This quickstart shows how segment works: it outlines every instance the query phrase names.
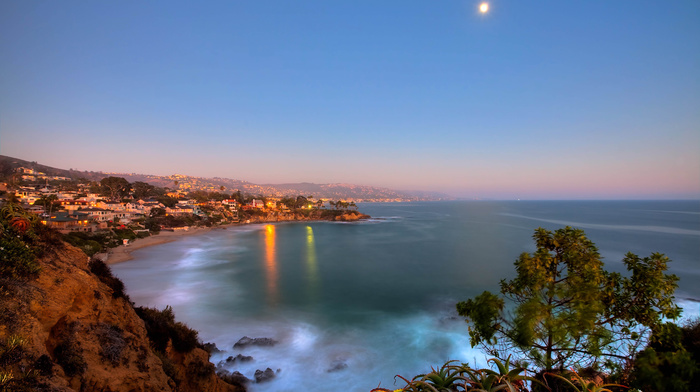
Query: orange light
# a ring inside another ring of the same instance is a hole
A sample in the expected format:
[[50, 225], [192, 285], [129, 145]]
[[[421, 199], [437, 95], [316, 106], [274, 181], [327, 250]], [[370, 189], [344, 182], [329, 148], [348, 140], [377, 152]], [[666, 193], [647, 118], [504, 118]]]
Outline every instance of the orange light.
[[276, 240], [275, 225], [265, 225], [265, 244], [266, 266], [265, 264], [267, 282], [268, 300], [274, 305], [277, 301], [277, 282], [278, 276], [276, 258]]

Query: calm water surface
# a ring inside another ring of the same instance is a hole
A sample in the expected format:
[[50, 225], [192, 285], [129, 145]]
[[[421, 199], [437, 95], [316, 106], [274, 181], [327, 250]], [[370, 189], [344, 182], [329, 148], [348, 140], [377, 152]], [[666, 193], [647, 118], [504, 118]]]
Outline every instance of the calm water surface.
[[[499, 279], [514, 277], [513, 263], [520, 253], [534, 251], [533, 229], [543, 227], [552, 230], [568, 225], [581, 228], [598, 247], [608, 270], [623, 271], [621, 260], [628, 250], [643, 257], [659, 251], [673, 259], [669, 269], [681, 278], [677, 295], [688, 316], [699, 314], [700, 283], [700, 201], [529, 202], [478, 202], [363, 204], [360, 209], [374, 218], [360, 223], [286, 223], [271, 225], [250, 225], [214, 231], [134, 252], [135, 260], [113, 266], [114, 272], [125, 282], [129, 294], [136, 304], [161, 308], [171, 304], [178, 319], [199, 330], [202, 340], [215, 342], [225, 353], [212, 356], [213, 363], [235, 354], [253, 355], [254, 361], [241, 366], [228, 366], [252, 378], [255, 369], [281, 369], [275, 381], [249, 388], [254, 391], [324, 391], [340, 388], [351, 391], [367, 391], [379, 385], [394, 388], [393, 375], [400, 374], [410, 378], [452, 358], [484, 366], [483, 354], [470, 348], [466, 324], [455, 315], [454, 304], [489, 290], [497, 292]], [[232, 349], [233, 344], [243, 336], [276, 338], [280, 343], [272, 348]]]

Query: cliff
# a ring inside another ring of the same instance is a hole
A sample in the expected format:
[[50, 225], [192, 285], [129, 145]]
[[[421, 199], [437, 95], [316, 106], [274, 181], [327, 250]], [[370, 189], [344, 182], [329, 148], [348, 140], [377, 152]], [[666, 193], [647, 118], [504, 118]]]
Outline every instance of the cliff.
[[87, 256], [80, 250], [67, 244], [52, 247], [37, 260], [42, 270], [32, 278], [16, 279], [2, 275], [0, 286], [0, 390], [91, 391], [198, 391], [229, 392], [244, 391], [244, 387], [227, 384], [216, 376], [214, 366], [209, 361], [209, 354], [198, 346], [185, 353], [173, 349], [173, 342], [166, 337], [167, 346], [163, 352], [157, 351], [148, 335], [146, 325], [119, 288], [119, 284], [108, 284], [91, 270]]

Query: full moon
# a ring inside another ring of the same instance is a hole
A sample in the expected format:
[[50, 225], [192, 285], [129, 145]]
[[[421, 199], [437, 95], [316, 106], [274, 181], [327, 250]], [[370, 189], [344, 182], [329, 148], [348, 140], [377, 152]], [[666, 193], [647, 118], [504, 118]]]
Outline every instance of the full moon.
[[489, 8], [489, 4], [486, 2], [484, 2], [480, 4], [479, 9], [481, 13], [485, 13], [488, 12]]

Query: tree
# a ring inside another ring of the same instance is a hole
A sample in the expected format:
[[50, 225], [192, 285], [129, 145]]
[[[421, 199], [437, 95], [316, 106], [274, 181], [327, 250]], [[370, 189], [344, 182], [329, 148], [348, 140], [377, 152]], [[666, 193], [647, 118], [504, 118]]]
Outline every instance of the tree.
[[101, 193], [104, 196], [108, 196], [112, 200], [117, 200], [128, 195], [131, 189], [130, 183], [124, 178], [120, 177], [109, 176], [109, 177], [104, 178], [100, 181]]
[[133, 190], [134, 199], [138, 200], [159, 195], [163, 193], [157, 190], [155, 186], [152, 185], [145, 182], [139, 181], [135, 181], [131, 186]]
[[60, 206], [58, 203], [58, 199], [57, 195], [53, 194], [49, 194], [47, 195], [43, 195], [38, 199], [34, 202], [34, 205], [40, 205], [44, 207], [44, 211], [49, 214], [52, 214], [54, 208]]
[[[699, 372], [698, 363], [693, 359], [692, 352], [686, 349], [684, 342], [686, 336], [692, 332], [693, 325], [683, 328], [671, 323], [667, 323], [660, 326], [653, 331], [648, 346], [636, 356], [632, 373], [632, 385], [645, 391], [670, 392], [686, 392], [697, 389], [697, 379], [693, 381], [693, 376]], [[692, 343], [688, 342], [691, 350], [698, 347], [692, 347]], [[694, 342], [697, 346], [700, 342]]]
[[[628, 252], [623, 262], [632, 275], [624, 278], [620, 274], [606, 272], [596, 247], [581, 230], [568, 227], [553, 232], [540, 228], [532, 235], [538, 248], [534, 254], [522, 253], [515, 263], [517, 277], [509, 281], [502, 280], [500, 284], [501, 297], [486, 291], [476, 298], [457, 303], [457, 310], [470, 324], [471, 346], [481, 345], [490, 355], [503, 359], [510, 353], [547, 371], [575, 366], [585, 367], [603, 364], [609, 366], [625, 361], [642, 346], [651, 329], [660, 326], [663, 318], [677, 318], [681, 311], [672, 301], [678, 277], [665, 274], [668, 258], [658, 253], [642, 259]], [[505, 298], [511, 302], [513, 306], [505, 307]]]

